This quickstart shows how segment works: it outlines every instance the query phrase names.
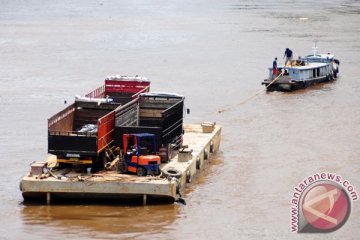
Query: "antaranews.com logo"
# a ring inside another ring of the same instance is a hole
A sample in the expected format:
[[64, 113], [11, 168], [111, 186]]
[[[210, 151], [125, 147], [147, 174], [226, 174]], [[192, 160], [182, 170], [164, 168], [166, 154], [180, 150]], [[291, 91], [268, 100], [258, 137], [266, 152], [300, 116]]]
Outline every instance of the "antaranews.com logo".
[[334, 173], [323, 173], [314, 174], [308, 177], [301, 182], [294, 189], [291, 201], [291, 213], [290, 226], [292, 232], [305, 233], [323, 233], [335, 231], [344, 225], [350, 215], [351, 207], [351, 201], [355, 201], [358, 200], [358, 195], [355, 189], [348, 180], [344, 180], [341, 176]]

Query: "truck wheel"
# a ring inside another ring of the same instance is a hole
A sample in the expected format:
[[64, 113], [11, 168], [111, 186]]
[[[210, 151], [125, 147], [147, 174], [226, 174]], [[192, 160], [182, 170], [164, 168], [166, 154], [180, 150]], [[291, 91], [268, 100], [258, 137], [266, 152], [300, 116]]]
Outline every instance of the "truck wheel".
[[123, 174], [127, 173], [127, 164], [125, 163], [120, 163], [118, 168], [119, 172]]
[[171, 177], [180, 178], [182, 174], [181, 171], [180, 171], [177, 169], [172, 167], [168, 167], [170, 168], [164, 169], [163, 168], [162, 172], [165, 177]]
[[97, 157], [94, 157], [93, 162], [95, 158], [94, 171], [98, 171], [106, 168], [106, 161], [105, 157], [106, 159], [104, 152], [100, 153]]
[[213, 141], [211, 141], [210, 146], [210, 153], [213, 153], [214, 151], [214, 145]]
[[196, 167], [199, 171], [201, 168], [201, 162], [200, 157], [197, 157], [196, 162]]
[[140, 176], [145, 176], [146, 175], [146, 171], [144, 167], [138, 167], [137, 170], [137, 175]]
[[93, 157], [92, 160], [91, 173], [95, 173], [100, 170], [99, 168], [98, 157]]

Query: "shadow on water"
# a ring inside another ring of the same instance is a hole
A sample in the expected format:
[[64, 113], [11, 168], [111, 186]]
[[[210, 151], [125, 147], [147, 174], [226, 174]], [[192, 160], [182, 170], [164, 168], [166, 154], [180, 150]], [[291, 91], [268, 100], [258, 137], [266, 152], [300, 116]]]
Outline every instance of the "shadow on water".
[[63, 204], [57, 203], [53, 205], [29, 204], [24, 204], [21, 213], [23, 224], [29, 228], [38, 227], [40, 228], [45, 227], [55, 232], [64, 232], [65, 229], [68, 234], [76, 234], [80, 233], [85, 234], [99, 232], [107, 235], [112, 234], [151, 234], [163, 231], [164, 228], [175, 221], [180, 206], [176, 204], [167, 204], [147, 205], [145, 206], [132, 204], [130, 205], [117, 205], [113, 203], [105, 205], [99, 205], [94, 202], [84, 205], [80, 205], [75, 202]]

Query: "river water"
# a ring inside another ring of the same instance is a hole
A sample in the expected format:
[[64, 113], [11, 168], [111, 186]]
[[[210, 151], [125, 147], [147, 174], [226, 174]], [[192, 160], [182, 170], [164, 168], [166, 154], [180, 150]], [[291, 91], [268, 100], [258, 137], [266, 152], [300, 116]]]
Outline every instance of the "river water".
[[[355, 0], [326, 1], [254, 0], [154, 0], [44, 1], [0, 0], [0, 160], [2, 170], [0, 176], [0, 239], [125, 239], [328, 239], [357, 239], [360, 234], [360, 202], [353, 202], [349, 219], [343, 227], [330, 234], [301, 235], [290, 233], [290, 202], [294, 187], [306, 177], [318, 172], [335, 172], [348, 180], [360, 192], [360, 83], [359, 79], [360, 45], [360, 2]], [[45, 206], [24, 205], [18, 186], [21, 178], [29, 169], [29, 163], [45, 159], [47, 147], [47, 118], [64, 108], [64, 100], [72, 102], [76, 94], [83, 95], [101, 84], [105, 76], [113, 74], [128, 75], [140, 74], [152, 79], [152, 90], [174, 92], [186, 95], [186, 106], [192, 110], [185, 122], [215, 121], [223, 127], [221, 150], [187, 191], [184, 197], [188, 205], [123, 206], [82, 204]], [[291, 93], [261, 92], [255, 96], [263, 87], [259, 84], [267, 75], [267, 68], [276, 56], [282, 64], [285, 47], [291, 48], [296, 56], [310, 53], [314, 40], [318, 41], [319, 51], [335, 53], [341, 62], [338, 81]]]

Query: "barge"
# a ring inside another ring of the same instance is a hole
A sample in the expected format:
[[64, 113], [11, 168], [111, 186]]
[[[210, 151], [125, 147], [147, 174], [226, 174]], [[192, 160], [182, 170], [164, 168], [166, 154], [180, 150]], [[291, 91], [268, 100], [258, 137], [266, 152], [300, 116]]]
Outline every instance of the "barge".
[[179, 149], [175, 155], [166, 163], [162, 163], [160, 167], [162, 174], [155, 176], [139, 176], [132, 174], [122, 174], [116, 169], [109, 168], [93, 173], [83, 168], [79, 167], [61, 168], [63, 167], [51, 167], [56, 161], [56, 156], [49, 156], [47, 160], [43, 162], [36, 162], [31, 165], [31, 170], [21, 179], [20, 188], [25, 201], [35, 201], [50, 204], [54, 201], [61, 201], [65, 199], [77, 199], [89, 201], [89, 199], [118, 201], [120, 204], [122, 200], [141, 202], [146, 205], [148, 202], [159, 201], [172, 203], [180, 199], [188, 183], [191, 183], [192, 179], [196, 177], [219, 149], [221, 138], [221, 127], [213, 123], [208, 122], [200, 124], [185, 124], [183, 139], [185, 147]]
[[[308, 87], [315, 84], [330, 81], [336, 79], [339, 71], [339, 67], [340, 63], [335, 57], [335, 56], [329, 53], [327, 54], [319, 54], [316, 45], [314, 46], [313, 54], [302, 57], [297, 60], [292, 60], [289, 65], [283, 66], [277, 66], [277, 69], [269, 68], [269, 77], [262, 82], [262, 85], [265, 85], [267, 91], [289, 91], [301, 89]], [[277, 73], [276, 75], [272, 74], [275, 72]]]
[[221, 138], [221, 127], [212, 122], [208, 122], [200, 124], [183, 124], [184, 106], [184, 96], [171, 93], [149, 93], [150, 83], [146, 78], [137, 77], [110, 77], [106, 79], [104, 85], [82, 97], [76, 97], [75, 102], [49, 119], [48, 124], [48, 158], [44, 161], [32, 163], [30, 171], [21, 179], [20, 188], [25, 201], [42, 201], [49, 204], [58, 199], [78, 199], [85, 200], [94, 199], [99, 200], [140, 199], [144, 204], [154, 199], [169, 202], [173, 202], [179, 200], [185, 188], [203, 167], [212, 154], [218, 151]]

